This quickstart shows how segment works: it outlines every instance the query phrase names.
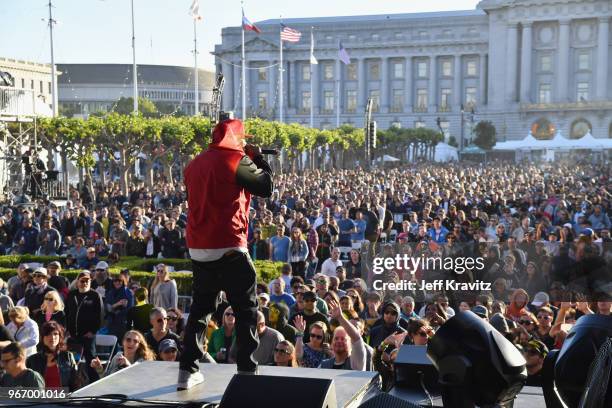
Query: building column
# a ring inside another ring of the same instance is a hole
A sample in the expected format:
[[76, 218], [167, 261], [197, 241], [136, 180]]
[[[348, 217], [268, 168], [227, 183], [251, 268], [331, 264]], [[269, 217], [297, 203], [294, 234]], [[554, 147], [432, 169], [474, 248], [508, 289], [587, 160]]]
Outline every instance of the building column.
[[596, 95], [598, 100], [606, 100], [608, 91], [608, 75], [609, 53], [609, 17], [607, 16], [599, 19], [598, 39], [597, 60], [597, 74], [596, 87], [597, 91]]
[[482, 53], [479, 57], [480, 61], [479, 72], [479, 86], [480, 96], [478, 101], [478, 105], [482, 106], [488, 103], [487, 92], [487, 71], [488, 67], [487, 62], [487, 54]]
[[287, 61], [287, 71], [285, 77], [287, 80], [286, 84], [287, 90], [286, 94], [287, 96], [286, 101], [286, 105], [287, 109], [292, 109], [295, 107], [296, 95], [296, 90], [295, 88], [297, 79], [295, 73], [296, 65], [297, 67], [296, 61]]
[[453, 103], [455, 106], [451, 108], [455, 111], [459, 112], [463, 100], [462, 83], [462, 62], [461, 55], [455, 55], [454, 62], [453, 61], [454, 67], [453, 90]]
[[233, 107], [233, 102], [234, 92], [233, 88], [234, 84], [233, 77], [233, 69], [232, 65], [228, 62], [223, 61], [222, 66], [222, 72], [224, 76], [225, 80], [224, 91], [222, 97], [222, 109], [225, 111], [230, 111]]
[[436, 107], [438, 98], [437, 97], [438, 88], [437, 83], [437, 56], [430, 56], [429, 89], [429, 107], [428, 112], [436, 112]]
[[367, 102], [366, 89], [366, 73], [365, 58], [358, 58], [358, 94], [357, 98], [358, 100], [357, 106], [358, 110], [364, 111]]
[[[233, 110], [238, 111], [241, 109], [241, 94], [242, 90], [241, 71], [240, 62], [234, 62], [233, 69], [234, 74], [233, 77], [235, 79], [233, 89], [234, 98], [234, 102], [232, 108]], [[236, 115], [236, 117], [241, 117], [240, 115]]]
[[532, 22], [523, 22], [522, 41], [521, 70], [520, 83], [520, 101], [523, 103], [531, 103], [531, 92], [532, 80], [531, 76], [532, 70]]
[[320, 85], [319, 74], [321, 64], [319, 60], [319, 64], [312, 64], [312, 92], [311, 97], [312, 99], [313, 113], [315, 116], [319, 114], [320, 100], [319, 95]]
[[381, 85], [381, 113], [388, 113], [390, 104], [389, 99], [389, 57], [383, 57], [381, 63], [382, 78]]
[[334, 85], [334, 92], [335, 96], [334, 101], [334, 113], [340, 106], [340, 114], [343, 114], [344, 108], [342, 102], [343, 98], [342, 97], [344, 87], [342, 79], [342, 67], [344, 64], [339, 60], [341, 59], [336, 59], [336, 64], [334, 78], [335, 78]]
[[517, 100], [516, 93], [517, 65], [518, 54], [517, 56], [518, 44], [518, 27], [517, 23], [510, 23], [507, 27], [507, 41], [506, 72], [506, 102], [513, 103]]
[[404, 95], [405, 101], [404, 112], [412, 113], [413, 107], [413, 73], [413, 64], [412, 57], [408, 56], [410, 57], [406, 57], [405, 64], [405, 70], [404, 77], [405, 75]]
[[[275, 119], [279, 113], [278, 109], [279, 97], [278, 93], [279, 91], [277, 77], [278, 79], [278, 68], [279, 67], [276, 66], [268, 68], [268, 97], [267, 110], [272, 111], [272, 119]], [[272, 60], [266, 62], [269, 66], [279, 62]]]
[[556, 91], [557, 97], [557, 101], [562, 103], [568, 101], [569, 70], [570, 24], [571, 20], [559, 20], [559, 34], [558, 55], [558, 59], [557, 68], [558, 66]]

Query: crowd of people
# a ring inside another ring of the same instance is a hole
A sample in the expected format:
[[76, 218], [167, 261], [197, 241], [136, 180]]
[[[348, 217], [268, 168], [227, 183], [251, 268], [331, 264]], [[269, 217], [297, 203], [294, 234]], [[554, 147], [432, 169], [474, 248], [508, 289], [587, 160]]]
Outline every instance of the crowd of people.
[[[276, 174], [272, 198], [253, 200], [249, 215], [248, 248], [251, 259], [282, 262], [280, 277], [257, 285], [259, 304], [257, 327], [260, 343], [253, 357], [262, 365], [379, 371], [386, 391], [393, 386], [393, 363], [401, 344], [426, 345], [437, 329], [458, 312], [470, 310], [490, 323], [521, 349], [527, 362], [528, 383], [537, 385], [544, 357], [552, 349], [560, 347], [573, 324], [583, 315], [594, 313], [610, 315], [612, 308], [611, 250], [612, 184], [609, 165], [556, 163], [542, 166], [501, 163], [478, 165], [424, 163], [402, 168], [365, 170], [360, 169]], [[20, 265], [12, 278], [0, 285], [0, 306], [4, 315], [0, 327], [3, 374], [0, 386], [65, 387], [74, 390], [105, 375], [145, 360], [177, 361], [183, 349], [184, 312], [177, 307], [177, 287], [161, 258], [154, 279], [146, 285], [132, 281], [128, 270], [111, 277], [108, 266], [122, 257], [163, 258], [187, 258], [184, 235], [188, 213], [184, 188], [180, 185], [133, 186], [125, 196], [113, 182], [92, 192], [74, 190], [65, 209], [46, 202], [29, 206], [6, 205], [0, 218], [0, 253], [59, 256], [46, 265]], [[226, 300], [222, 301], [207, 329], [203, 362], [224, 364], [236, 362], [235, 339], [236, 317]], [[405, 255], [415, 258], [481, 258], [483, 268], [417, 268], [411, 271], [394, 266], [379, 273], [373, 267], [376, 258], [392, 259]], [[438, 280], [491, 283], [490, 288], [475, 290], [442, 290], [377, 288], [376, 283], [431, 282]], [[98, 333], [117, 336], [120, 350], [105, 364], [96, 354], [95, 338]], [[62, 276], [62, 269], [79, 269], [78, 277], [72, 282]]]

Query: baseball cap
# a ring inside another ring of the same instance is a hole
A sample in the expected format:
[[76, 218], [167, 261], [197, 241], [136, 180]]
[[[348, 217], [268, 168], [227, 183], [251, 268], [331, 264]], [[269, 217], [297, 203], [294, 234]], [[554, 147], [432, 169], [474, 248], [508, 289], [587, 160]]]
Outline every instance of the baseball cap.
[[582, 235], [589, 236], [593, 236], [594, 232], [591, 228], [585, 228], [581, 233]]
[[172, 339], [165, 339], [160, 342], [159, 347], [159, 352], [162, 353], [166, 351], [174, 349], [174, 350], [178, 350], [178, 347], [176, 341]]
[[480, 317], [483, 318], [487, 319], [488, 317], [488, 309], [485, 307], [481, 305], [477, 305], [473, 307], [472, 307], [471, 311]]
[[86, 270], [84, 270], [78, 274], [77, 279], [83, 278], [84, 277], [88, 277], [86, 278], [91, 279], [91, 275], [90, 271]]
[[550, 299], [549, 300], [549, 295], [545, 292], [537, 292], [534, 297], [533, 302], [532, 300], [531, 304], [537, 307], [541, 307], [543, 305], [548, 303]]
[[34, 277], [36, 275], [41, 275], [46, 277], [48, 276], [47, 271], [47, 269], [43, 267], [39, 267], [35, 269], [33, 273]]
[[270, 297], [267, 293], [263, 292], [257, 296], [259, 297], [257, 298], [263, 298], [267, 301], [270, 301]]
[[529, 341], [525, 347], [526, 352], [527, 351], [531, 350], [535, 351], [543, 357], [547, 355], [549, 351], [547, 346], [542, 342], [534, 339]]
[[61, 264], [57, 261], [54, 261], [50, 262], [47, 266], [47, 267], [51, 267], [54, 266], [58, 268], [62, 267], [61, 266]]
[[95, 269], [103, 269], [105, 270], [109, 268], [109, 267], [108, 263], [104, 261], [99, 261], [101, 262], [98, 262]]

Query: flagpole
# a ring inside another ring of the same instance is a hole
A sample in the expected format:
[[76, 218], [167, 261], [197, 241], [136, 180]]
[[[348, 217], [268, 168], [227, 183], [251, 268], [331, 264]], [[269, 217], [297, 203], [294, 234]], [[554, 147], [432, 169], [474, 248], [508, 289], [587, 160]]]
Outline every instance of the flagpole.
[[53, 26], [56, 23], [52, 16], [52, 0], [49, 0], [48, 6], [49, 8], [49, 20], [50, 46], [51, 70], [51, 99], [52, 115], [53, 117], [57, 116], [57, 91], [56, 72], [56, 68], [54, 58]]
[[198, 56], [197, 45], [197, 32], [196, 27], [197, 19], [193, 17], [194, 41], [194, 82], [195, 86], [194, 101], [195, 104], [194, 115], [199, 115], [199, 85], [198, 64], [198, 59], [197, 54]]
[[313, 71], [312, 56], [314, 48], [314, 44], [313, 27], [311, 27], [311, 49], [310, 72], [310, 128], [314, 128], [314, 98], [313, 89], [314, 91], [313, 84]]
[[[244, 24], [245, 23], [241, 22], [242, 29], [241, 46], [241, 71], [242, 93], [241, 97], [242, 101], [242, 119], [246, 120], [247, 116], [246, 111], [246, 72], [245, 59], [246, 61], [245, 54], [245, 31]], [[242, 9], [242, 14], [244, 18], [244, 12]]]
[[132, 32], [132, 37], [133, 59], [133, 113], [136, 114], [138, 113], [138, 97], [137, 76], [136, 53], [135, 50], [135, 30], [134, 25], [135, 27], [134, 18], [134, 0], [131, 0], [131, 10]]
[[281, 17], [281, 24], [279, 27], [280, 59], [279, 70], [279, 89], [280, 87], [279, 96], [279, 106], [280, 104], [279, 113], [279, 119], [282, 124], [284, 119], [283, 114], [283, 60], [283, 44], [281, 32], [282, 30], [282, 15]]

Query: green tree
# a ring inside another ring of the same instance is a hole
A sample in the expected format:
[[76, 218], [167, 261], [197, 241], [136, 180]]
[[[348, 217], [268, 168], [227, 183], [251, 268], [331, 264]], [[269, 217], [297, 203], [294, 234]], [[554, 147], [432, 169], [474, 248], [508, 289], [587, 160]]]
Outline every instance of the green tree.
[[481, 148], [485, 150], [490, 150], [496, 143], [496, 129], [494, 125], [489, 121], [480, 121], [476, 126], [474, 130], [476, 136], [474, 140], [474, 144]]
[[[157, 107], [151, 100], [139, 97], [138, 100], [138, 109], [140, 114], [144, 117], [158, 117], [159, 113]], [[115, 107], [114, 112], [125, 115], [133, 114], [133, 97], [121, 97], [117, 102]]]

